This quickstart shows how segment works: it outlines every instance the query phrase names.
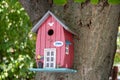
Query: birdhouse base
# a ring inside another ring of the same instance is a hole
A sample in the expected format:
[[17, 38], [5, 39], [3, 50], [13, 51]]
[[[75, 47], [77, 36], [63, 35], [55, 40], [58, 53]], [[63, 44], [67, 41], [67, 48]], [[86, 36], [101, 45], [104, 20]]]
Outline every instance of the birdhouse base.
[[31, 68], [28, 70], [32, 71], [41, 72], [57, 72], [70, 73], [76, 73], [77, 71], [77, 70], [65, 68]]

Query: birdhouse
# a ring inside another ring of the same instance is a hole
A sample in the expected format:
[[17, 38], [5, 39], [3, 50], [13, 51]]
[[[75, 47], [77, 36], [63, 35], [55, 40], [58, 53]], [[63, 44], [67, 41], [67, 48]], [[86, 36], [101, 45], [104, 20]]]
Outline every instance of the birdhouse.
[[32, 32], [35, 32], [37, 34], [36, 45], [36, 53], [35, 58], [37, 66], [37, 68], [32, 68], [31, 70], [36, 71], [40, 71], [53, 72], [51, 71], [56, 72], [60, 72], [65, 71], [72, 72], [76, 72], [76, 70], [71, 69], [73, 65], [74, 51], [73, 35], [75, 35], [75, 33], [71, 31], [68, 27], [57, 18], [52, 12], [48, 11], [38, 22], [32, 29]]

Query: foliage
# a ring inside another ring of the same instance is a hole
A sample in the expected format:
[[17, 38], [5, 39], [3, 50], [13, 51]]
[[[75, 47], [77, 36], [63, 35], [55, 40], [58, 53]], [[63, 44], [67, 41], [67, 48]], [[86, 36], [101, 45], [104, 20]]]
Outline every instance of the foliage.
[[84, 0], [73, 0], [76, 2], [80, 2], [81, 3], [86, 1]]
[[[117, 48], [120, 49], [120, 32], [119, 33], [118, 31], [117, 42]], [[120, 30], [120, 29], [119, 27], [119, 32]]]
[[25, 11], [22, 7], [18, 1], [19, 0], [0, 0], [0, 35], [1, 33], [0, 42], [0, 80], [16, 80], [20, 79], [24, 80], [29, 79], [29, 80], [33, 78], [33, 74], [35, 73], [29, 71], [28, 69], [29, 67], [33, 67], [34, 63], [35, 62], [33, 57], [34, 55], [34, 49], [33, 51], [35, 44], [35, 39], [31, 37], [33, 36], [30, 32], [31, 26], [31, 22], [30, 24], [29, 18]]
[[114, 61], [114, 64], [116, 64], [120, 63], [120, 54], [118, 53], [116, 53]]
[[[67, 3], [67, 0], [54, 0], [52, 1], [56, 4], [63, 5]], [[120, 4], [120, 0], [108, 0], [108, 3], [111, 4]], [[93, 4], [99, 4], [97, 3], [101, 0], [91, 0], [89, 1]], [[74, 2], [82, 3], [86, 1], [87, 0], [74, 0]]]
[[117, 50], [114, 61], [114, 64], [119, 64], [120, 62], [120, 25], [119, 28], [117, 39]]
[[120, 4], [120, 0], [109, 0], [107, 1], [111, 4]]
[[94, 4], [98, 4], [99, 0], [91, 0], [91, 3]]
[[67, 0], [54, 0], [52, 1], [56, 4], [63, 5], [67, 3]]

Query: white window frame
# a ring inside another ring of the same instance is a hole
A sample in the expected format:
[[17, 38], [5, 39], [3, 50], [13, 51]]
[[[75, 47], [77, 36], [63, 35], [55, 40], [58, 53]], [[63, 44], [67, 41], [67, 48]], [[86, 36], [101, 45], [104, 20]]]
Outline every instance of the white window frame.
[[[43, 68], [56, 68], [56, 48], [45, 48], [44, 51], [44, 63]], [[51, 55], [52, 50], [54, 52], [54, 56]], [[51, 61], [51, 57], [54, 57], [54, 59], [55, 60]], [[48, 52], [50, 52], [50, 55], [48, 56], [47, 53]], [[51, 67], [50, 64], [52, 64], [53, 62], [53, 67]], [[47, 60], [48, 57], [49, 57], [50, 60], [48, 61]], [[47, 62], [49, 65], [50, 66], [45, 66], [47, 65]]]

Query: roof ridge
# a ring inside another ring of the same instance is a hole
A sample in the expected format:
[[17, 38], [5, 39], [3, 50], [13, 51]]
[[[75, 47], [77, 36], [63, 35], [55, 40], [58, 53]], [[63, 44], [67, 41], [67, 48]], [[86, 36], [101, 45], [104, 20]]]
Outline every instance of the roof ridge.
[[49, 9], [45, 14], [37, 23], [32, 29], [31, 31], [33, 32], [37, 32], [37, 31], [39, 27], [40, 26], [41, 26], [44, 21], [48, 18], [49, 14], [53, 17], [59, 22], [57, 23], [60, 23], [64, 29], [73, 34], [76, 35], [76, 33], [75, 33], [68, 28], [70, 27], [66, 26], [63, 22], [61, 22]]

